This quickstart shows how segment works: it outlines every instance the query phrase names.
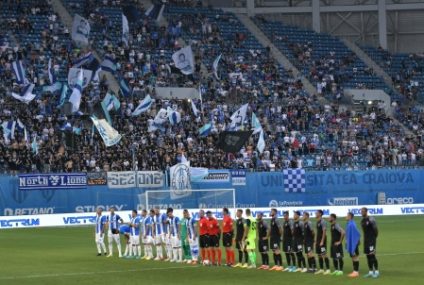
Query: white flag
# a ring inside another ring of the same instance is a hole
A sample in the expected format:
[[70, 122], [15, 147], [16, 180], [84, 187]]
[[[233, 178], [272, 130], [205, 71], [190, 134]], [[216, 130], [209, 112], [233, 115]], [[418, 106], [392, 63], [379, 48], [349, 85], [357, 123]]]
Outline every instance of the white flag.
[[216, 79], [219, 80], [220, 80], [219, 76], [218, 75], [218, 65], [221, 59], [222, 55], [221, 53], [214, 61], [213, 64], [213, 71]]
[[137, 116], [146, 111], [150, 108], [152, 104], [152, 100], [150, 96], [151, 95], [147, 95], [141, 102], [134, 111], [133, 110], [132, 116]]
[[52, 60], [50, 57], [48, 64], [48, 73], [50, 84], [52, 85], [56, 82], [56, 78], [54, 72], [54, 70], [52, 68]]
[[128, 46], [129, 36], [129, 26], [127, 17], [123, 14], [122, 15], [122, 42], [124, 42], [126, 46]]
[[91, 30], [89, 22], [84, 18], [77, 14], [76, 13], [73, 20], [72, 29], [72, 40], [76, 43], [82, 45], [88, 45], [89, 43], [89, 38], [90, 30]]
[[196, 106], [193, 100], [191, 100], [191, 104], [193, 113], [195, 117], [198, 117], [199, 113], [199, 111]]
[[12, 92], [12, 97], [22, 102], [27, 104], [33, 100], [36, 96], [35, 94], [32, 94], [32, 92], [35, 86], [34, 84], [28, 84], [28, 85], [23, 88], [22, 87], [21, 94], [19, 94]]
[[18, 84], [21, 85], [29, 84], [29, 82], [27, 78], [26, 77], [26, 72], [24, 68], [21, 60], [17, 61], [12, 62], [12, 66], [15, 77]]
[[157, 124], [161, 125], [161, 124], [165, 123], [168, 118], [168, 111], [163, 108], [161, 108], [158, 112], [154, 119], [154, 123]]
[[91, 117], [92, 120], [94, 125], [97, 129], [105, 144], [108, 147], [118, 144], [122, 137], [113, 127], [111, 127], [105, 119], [98, 119], [94, 117]]
[[83, 72], [83, 79], [82, 86], [83, 88], [87, 87], [91, 80], [93, 71], [87, 69], [73, 68], [75, 67], [71, 68], [70, 68], [68, 72], [68, 85], [71, 89], [72, 88], [77, 84], [78, 78], [81, 69]]
[[80, 106], [82, 93], [83, 87], [82, 88], [83, 82], [83, 69], [80, 69], [80, 70], [78, 74], [78, 78], [76, 83], [72, 91], [72, 93], [69, 99], [69, 103], [70, 101], [73, 105], [72, 110], [73, 113], [78, 111]]
[[260, 153], [262, 153], [264, 151], [265, 147], [265, 142], [264, 138], [263, 129], [260, 133], [259, 139], [257, 144], [257, 148]]
[[230, 129], [235, 131], [240, 130], [244, 123], [246, 116], [248, 105], [249, 104], [244, 104], [235, 112], [233, 114], [230, 119], [231, 119]]
[[175, 52], [172, 56], [172, 58], [175, 64], [176, 68], [178, 68], [181, 72], [182, 73], [186, 75], [193, 74], [194, 72], [194, 58], [191, 46], [187, 46]]
[[262, 131], [262, 127], [259, 120], [254, 112], [253, 114], [252, 112], [252, 117], [251, 121], [252, 129], [254, 132], [251, 134], [255, 134], [258, 133]]
[[175, 125], [179, 123], [181, 120], [181, 114], [178, 112], [173, 110], [172, 108], [168, 107], [167, 110], [167, 115], [171, 124], [171, 125]]

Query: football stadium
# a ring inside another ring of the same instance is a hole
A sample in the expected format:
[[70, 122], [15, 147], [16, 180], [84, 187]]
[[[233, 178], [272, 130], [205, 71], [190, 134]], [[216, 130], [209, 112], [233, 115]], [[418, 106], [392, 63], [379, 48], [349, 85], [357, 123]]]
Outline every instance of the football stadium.
[[403, 0], [1, 0], [0, 5], [0, 284], [158, 284], [312, 284], [316, 285], [353, 284], [423, 284], [424, 244], [424, 1]]

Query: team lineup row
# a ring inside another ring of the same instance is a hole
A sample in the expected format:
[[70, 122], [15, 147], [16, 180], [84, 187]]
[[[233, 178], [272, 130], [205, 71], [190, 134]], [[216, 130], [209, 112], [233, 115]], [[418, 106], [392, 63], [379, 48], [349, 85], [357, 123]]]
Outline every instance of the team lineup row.
[[[150, 259], [195, 264], [199, 261], [199, 254], [203, 265], [213, 265], [220, 266], [222, 262], [221, 239], [226, 255], [226, 265], [230, 267], [256, 268], [256, 250], [261, 254], [262, 264], [258, 269], [277, 271], [309, 273], [339, 276], [343, 275], [344, 257], [343, 241], [352, 259], [354, 271], [348, 276], [354, 278], [359, 276], [359, 247], [361, 235], [355, 224], [352, 213], [348, 212], [346, 230], [339, 225], [335, 214], [331, 214], [328, 219], [330, 231], [330, 255], [327, 252], [327, 222], [323, 217], [323, 212], [319, 210], [315, 212], [316, 225], [314, 229], [308, 212], [295, 211], [291, 220], [288, 211], [283, 212], [282, 223], [278, 218], [276, 209], [271, 209], [271, 218], [269, 222], [265, 221], [262, 213], [258, 213], [256, 218], [252, 217], [250, 209], [246, 209], [244, 217], [241, 209], [237, 209], [235, 221], [233, 220], [227, 208], [223, 208], [223, 220], [221, 225], [210, 211], [199, 210], [199, 221], [190, 216], [189, 211], [183, 210], [183, 218], [176, 217], [172, 208], [168, 208], [166, 213], [161, 213], [159, 208], [141, 211], [140, 216], [136, 210], [132, 210], [130, 222], [126, 223], [112, 208], [109, 215], [103, 215], [102, 209], [98, 208], [96, 218], [96, 241], [98, 256], [104, 255], [113, 256], [113, 243], [116, 243], [120, 258]], [[376, 258], [376, 246], [378, 229], [374, 218], [369, 216], [367, 208], [361, 208], [361, 227], [363, 231], [363, 251], [367, 258], [369, 272], [364, 277], [379, 278], [378, 262]], [[124, 254], [122, 254], [120, 236], [125, 236], [126, 246]], [[270, 268], [269, 253], [271, 249], [275, 265]], [[106, 232], [108, 236], [109, 253], [108, 255], [104, 239]], [[235, 262], [234, 246], [238, 252], [238, 263]], [[334, 271], [330, 271], [330, 257], [333, 261]], [[286, 258], [286, 266], [283, 267], [282, 252]], [[317, 267], [315, 255], [319, 258], [319, 270]], [[145, 252], [142, 257], [142, 244]], [[303, 251], [306, 255], [307, 264]]]

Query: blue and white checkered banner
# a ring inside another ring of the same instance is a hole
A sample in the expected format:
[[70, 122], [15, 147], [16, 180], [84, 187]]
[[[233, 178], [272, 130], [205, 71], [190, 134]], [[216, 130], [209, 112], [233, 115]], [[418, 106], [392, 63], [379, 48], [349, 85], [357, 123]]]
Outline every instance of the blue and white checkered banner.
[[285, 192], [291, 192], [296, 193], [305, 192], [306, 179], [305, 178], [305, 170], [303, 169], [287, 169], [283, 171], [284, 188]]
[[43, 190], [50, 189], [48, 190], [59, 189], [69, 190], [74, 189], [85, 189], [87, 186], [87, 177], [86, 173], [75, 173], [71, 174], [27, 174], [19, 175], [18, 180], [19, 178], [18, 190]]

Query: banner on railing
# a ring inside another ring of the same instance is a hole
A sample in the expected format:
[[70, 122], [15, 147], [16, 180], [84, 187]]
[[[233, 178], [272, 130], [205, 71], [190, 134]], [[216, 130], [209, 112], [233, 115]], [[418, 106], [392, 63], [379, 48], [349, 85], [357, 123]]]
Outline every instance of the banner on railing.
[[87, 175], [84, 173], [74, 173], [70, 174], [27, 174], [19, 175], [19, 179], [18, 190], [50, 190], [63, 189], [67, 190], [74, 189], [85, 189], [87, 185]]
[[89, 186], [102, 185], [107, 185], [107, 173], [103, 171], [99, 172], [93, 172], [87, 173], [87, 183]]
[[137, 188], [135, 187], [144, 188], [160, 188], [164, 186], [164, 174], [159, 171], [125, 171], [121, 172], [107, 172], [107, 184], [109, 188], [114, 189], [118, 189]]

